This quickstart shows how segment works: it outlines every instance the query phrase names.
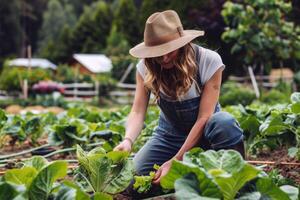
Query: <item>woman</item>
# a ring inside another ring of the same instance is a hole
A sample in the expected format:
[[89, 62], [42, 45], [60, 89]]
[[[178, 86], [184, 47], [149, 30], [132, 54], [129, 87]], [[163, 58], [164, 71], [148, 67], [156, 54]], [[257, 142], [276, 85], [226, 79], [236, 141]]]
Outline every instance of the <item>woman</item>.
[[158, 126], [153, 135], [143, 147], [135, 156], [133, 161], [135, 166], [136, 172], [141, 175], [149, 174], [153, 169], [154, 164], [162, 165], [156, 173], [154, 183], [159, 183], [161, 179], [168, 171], [173, 159], [182, 160], [183, 154], [195, 146], [199, 146], [205, 149], [237, 149], [244, 157], [243, 134], [236, 121], [232, 116], [225, 112], [221, 112], [218, 100], [220, 91], [222, 72], [225, 67], [219, 55], [215, 52], [196, 45], [191, 43], [192, 40], [204, 34], [204, 31], [188, 30], [183, 30], [181, 22], [176, 12], [171, 10], [166, 11], [154, 13], [147, 19], [144, 34], [144, 42], [136, 46], [129, 51], [131, 55], [141, 59], [137, 65], [136, 83], [137, 83], [135, 96], [133, 106], [128, 118], [125, 139], [114, 150], [118, 150], [131, 151], [132, 145], [142, 129], [149, 98], [150, 91], [155, 95], [158, 104], [161, 110]]

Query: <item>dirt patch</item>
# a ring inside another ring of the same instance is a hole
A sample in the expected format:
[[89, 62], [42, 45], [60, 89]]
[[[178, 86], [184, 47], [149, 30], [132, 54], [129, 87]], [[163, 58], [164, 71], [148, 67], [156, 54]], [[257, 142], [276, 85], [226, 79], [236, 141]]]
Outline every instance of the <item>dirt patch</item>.
[[30, 112], [36, 114], [42, 113], [51, 112], [55, 114], [58, 114], [65, 111], [63, 108], [53, 106], [53, 107], [34, 106], [29, 106], [24, 108], [18, 105], [13, 105], [6, 107], [5, 112], [11, 114], [24, 114], [28, 112]]
[[9, 114], [19, 114], [23, 108], [21, 106], [17, 105], [11, 105], [5, 108], [5, 112]]
[[[295, 165], [289, 164], [287, 163], [296, 163], [300, 164], [300, 161], [295, 158], [292, 158], [288, 156], [288, 148], [286, 147], [282, 147], [282, 148], [275, 150], [267, 152], [263, 152], [256, 155], [256, 157], [252, 156], [248, 156], [248, 160], [268, 161], [272, 161], [276, 163], [273, 165], [266, 165], [268, 166], [263, 169], [267, 172], [269, 172], [274, 169], [278, 169], [281, 175], [284, 177], [294, 180], [297, 185], [300, 185], [300, 167], [299, 165]], [[283, 163], [285, 162], [288, 164], [280, 164]]]

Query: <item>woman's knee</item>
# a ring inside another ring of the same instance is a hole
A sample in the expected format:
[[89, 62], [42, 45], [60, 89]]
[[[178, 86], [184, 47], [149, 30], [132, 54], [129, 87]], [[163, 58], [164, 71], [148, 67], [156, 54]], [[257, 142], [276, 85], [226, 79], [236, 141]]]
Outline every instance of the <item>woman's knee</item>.
[[214, 148], [224, 147], [232, 145], [242, 140], [243, 138], [243, 132], [238, 123], [233, 116], [226, 112], [217, 112], [209, 119], [207, 123], [204, 131], [204, 135], [205, 137]]
[[218, 126], [222, 127], [231, 126], [236, 122], [233, 116], [230, 114], [226, 112], [222, 111], [215, 113], [210, 117], [210, 118], [207, 123], [210, 124], [214, 126]]

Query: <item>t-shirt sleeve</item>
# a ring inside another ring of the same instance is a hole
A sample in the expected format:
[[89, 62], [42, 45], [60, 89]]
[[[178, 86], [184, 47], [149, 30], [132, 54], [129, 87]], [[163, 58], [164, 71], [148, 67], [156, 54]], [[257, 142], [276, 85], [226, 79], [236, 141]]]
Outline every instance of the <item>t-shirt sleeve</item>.
[[146, 73], [146, 67], [144, 63], [144, 59], [143, 59], [139, 60], [139, 61], [136, 66], [137, 68], [137, 70], [142, 77], [144, 79], [145, 79]]
[[221, 57], [217, 52], [207, 49], [201, 49], [204, 50], [202, 56], [201, 56], [199, 70], [201, 81], [202, 85], [204, 85], [214, 74], [219, 68], [222, 68], [222, 71], [225, 67], [225, 66], [222, 61]]

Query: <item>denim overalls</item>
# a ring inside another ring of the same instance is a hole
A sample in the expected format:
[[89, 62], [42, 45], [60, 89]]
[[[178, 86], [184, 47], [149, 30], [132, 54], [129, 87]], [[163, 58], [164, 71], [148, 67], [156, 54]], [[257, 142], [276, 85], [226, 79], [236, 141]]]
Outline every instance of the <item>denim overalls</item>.
[[[160, 92], [158, 104], [161, 110], [158, 125], [152, 136], [142, 148], [138, 152], [133, 159], [136, 172], [140, 175], [147, 175], [151, 171], [153, 171], [153, 165], [156, 164], [161, 165], [173, 157], [179, 151], [186, 139], [190, 131], [197, 119], [201, 96], [186, 100], [180, 101], [169, 100], [168, 97]], [[215, 112], [206, 124], [199, 144], [203, 149], [214, 149], [216, 150], [229, 147], [238, 143], [243, 139], [243, 132], [234, 118], [228, 113], [221, 111], [219, 103], [218, 102], [215, 108]], [[201, 84], [199, 73], [197, 73], [197, 81], [200, 86]], [[196, 52], [196, 61], [199, 56], [199, 50]]]

